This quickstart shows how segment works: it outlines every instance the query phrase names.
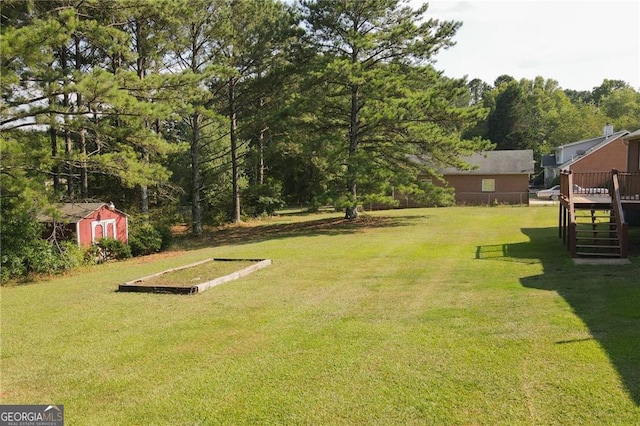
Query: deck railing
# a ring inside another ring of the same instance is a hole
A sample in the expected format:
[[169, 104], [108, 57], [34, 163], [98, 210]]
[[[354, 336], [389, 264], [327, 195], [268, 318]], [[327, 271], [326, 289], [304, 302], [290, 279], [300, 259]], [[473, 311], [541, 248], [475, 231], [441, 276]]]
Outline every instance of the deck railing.
[[[619, 183], [620, 199], [623, 203], [626, 201], [640, 201], [640, 173], [636, 172], [620, 172], [613, 170], [610, 172], [562, 172], [560, 176], [560, 185], [561, 197], [566, 200], [570, 194], [584, 194], [593, 196], [602, 195], [610, 195], [613, 190], [613, 184], [612, 175], [617, 174]], [[569, 185], [569, 177], [571, 178], [573, 184]]]
[[625, 219], [624, 212], [621, 201], [621, 194], [619, 180], [619, 173], [615, 169], [612, 173], [612, 191], [610, 191], [616, 224], [620, 248], [620, 257], [627, 258], [628, 242], [628, 224]]
[[627, 200], [640, 201], [640, 173], [636, 172], [633, 173], [629, 172], [618, 172], [618, 177], [620, 188], [621, 201]]
[[570, 172], [563, 173], [571, 176], [572, 181], [572, 185], [564, 188], [568, 191], [570, 187], [573, 194], [581, 194], [593, 196], [602, 195], [604, 196], [609, 195], [612, 189], [612, 172]]
[[575, 209], [573, 207], [573, 191], [569, 188], [574, 188], [573, 174], [570, 170], [569, 172], [562, 172], [560, 176], [560, 188], [561, 200], [559, 213], [560, 217], [560, 222], [564, 224], [560, 227], [561, 237], [564, 243], [568, 248], [572, 257], [576, 257], [577, 253], [576, 239], [577, 225], [575, 213]]

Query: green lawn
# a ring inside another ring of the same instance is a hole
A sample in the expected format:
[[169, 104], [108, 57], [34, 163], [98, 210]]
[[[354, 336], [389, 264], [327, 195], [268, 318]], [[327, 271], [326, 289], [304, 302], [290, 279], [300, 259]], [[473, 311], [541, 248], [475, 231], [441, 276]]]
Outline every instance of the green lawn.
[[[282, 216], [262, 224], [226, 229], [190, 245], [188, 250], [95, 267], [48, 281], [1, 289], [1, 404], [63, 404], [68, 425], [366, 424], [527, 425], [640, 424], [640, 258], [625, 266], [575, 266], [556, 235], [557, 206], [424, 209], [376, 212], [355, 223], [346, 223], [336, 214]], [[272, 259], [274, 264], [249, 276], [193, 296], [116, 292], [119, 283], [210, 257]]]

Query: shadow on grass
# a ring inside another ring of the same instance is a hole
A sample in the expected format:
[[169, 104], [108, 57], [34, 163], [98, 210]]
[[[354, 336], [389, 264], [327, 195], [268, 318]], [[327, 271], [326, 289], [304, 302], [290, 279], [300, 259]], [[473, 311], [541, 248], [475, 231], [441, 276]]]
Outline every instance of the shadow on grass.
[[179, 235], [174, 238], [175, 246], [182, 249], [191, 250], [207, 247], [234, 244], [248, 244], [277, 239], [305, 236], [334, 235], [339, 235], [365, 232], [371, 229], [407, 226], [413, 221], [425, 218], [418, 216], [396, 216], [392, 217], [378, 216], [367, 216], [363, 215], [354, 220], [350, 220], [338, 217], [332, 218], [323, 218], [314, 220], [291, 223], [240, 224], [207, 231], [198, 237], [186, 235]]
[[[606, 352], [612, 364], [616, 369], [628, 393], [637, 406], [640, 406], [640, 267], [637, 250], [632, 252], [632, 263], [623, 265], [575, 265], [559, 239], [556, 228], [522, 229], [522, 232], [531, 239], [527, 243], [481, 246], [476, 249], [476, 259], [497, 260], [529, 263], [538, 262], [543, 265], [543, 274], [521, 279], [522, 286], [557, 292], [567, 302], [588, 328], [592, 337], [586, 340], [595, 339]], [[577, 343], [585, 339], [576, 340], [559, 340], [554, 343], [563, 345]]]

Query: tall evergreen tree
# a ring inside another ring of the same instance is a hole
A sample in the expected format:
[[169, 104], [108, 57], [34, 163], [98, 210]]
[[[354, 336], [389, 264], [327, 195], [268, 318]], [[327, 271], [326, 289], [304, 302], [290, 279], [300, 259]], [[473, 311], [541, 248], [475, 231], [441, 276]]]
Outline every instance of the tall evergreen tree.
[[[446, 103], [448, 86], [444, 85], [430, 87], [413, 96], [408, 89], [413, 67], [423, 70], [427, 75], [432, 72], [429, 67], [420, 67], [432, 60], [440, 50], [453, 45], [452, 38], [461, 23], [424, 18], [428, 4], [416, 10], [397, 0], [328, 0], [318, 2], [302, 1], [303, 9], [310, 34], [320, 55], [315, 73], [323, 93], [319, 124], [332, 134], [331, 138], [343, 146], [342, 158], [347, 199], [345, 213], [346, 218], [357, 218], [358, 185], [366, 173], [374, 171], [374, 164], [382, 165], [392, 172], [399, 170], [397, 160], [405, 161], [409, 152], [430, 152], [433, 162], [444, 157], [435, 152], [463, 152], [465, 148], [457, 137], [441, 137], [444, 133], [437, 119], [427, 116], [425, 101]], [[390, 158], [383, 154], [388, 146], [395, 148], [412, 146], [416, 149], [394, 149], [400, 154], [391, 157], [397, 164], [389, 164]]]
[[219, 50], [216, 62], [225, 72], [225, 78], [215, 82], [213, 91], [218, 92], [223, 91], [226, 95], [226, 102], [219, 102], [222, 107], [220, 113], [226, 115], [229, 123], [229, 133], [232, 173], [232, 221], [241, 222], [241, 188], [240, 181], [243, 169], [243, 151], [246, 152], [248, 142], [253, 141], [255, 157], [258, 163], [256, 170], [257, 176], [253, 181], [264, 183], [264, 142], [268, 127], [266, 110], [271, 109], [277, 83], [282, 78], [278, 74], [287, 61], [286, 56], [290, 45], [294, 43], [299, 32], [298, 23], [292, 9], [280, 1], [272, 0], [243, 0], [229, 2], [226, 19], [220, 27]]

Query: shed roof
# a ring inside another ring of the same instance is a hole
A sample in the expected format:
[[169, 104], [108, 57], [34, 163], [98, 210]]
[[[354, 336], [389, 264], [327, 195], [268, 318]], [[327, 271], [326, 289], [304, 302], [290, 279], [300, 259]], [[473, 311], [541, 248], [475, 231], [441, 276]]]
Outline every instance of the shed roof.
[[535, 162], [533, 158], [533, 150], [527, 150], [506, 150], [488, 151], [480, 153], [476, 153], [470, 156], [460, 158], [465, 162], [475, 168], [472, 170], [461, 170], [451, 167], [440, 170], [443, 175], [467, 175], [471, 174], [480, 175], [492, 174], [490, 175], [505, 174], [533, 174]]
[[[55, 207], [60, 214], [59, 221], [63, 223], [76, 223], [87, 217], [96, 211], [104, 207], [108, 207], [108, 203], [60, 203], [55, 205]], [[43, 222], [51, 221], [53, 218], [47, 215], [43, 215], [39, 219]], [[115, 211], [125, 216], [126, 214], [116, 209]]]

